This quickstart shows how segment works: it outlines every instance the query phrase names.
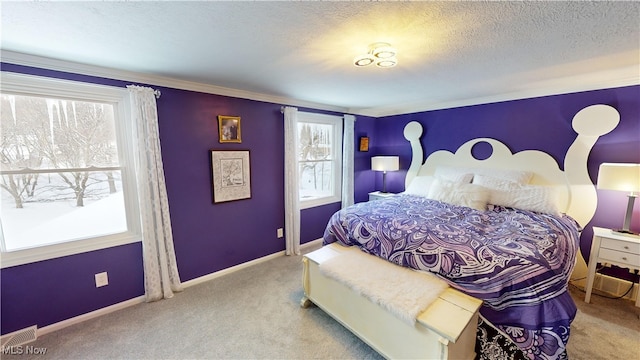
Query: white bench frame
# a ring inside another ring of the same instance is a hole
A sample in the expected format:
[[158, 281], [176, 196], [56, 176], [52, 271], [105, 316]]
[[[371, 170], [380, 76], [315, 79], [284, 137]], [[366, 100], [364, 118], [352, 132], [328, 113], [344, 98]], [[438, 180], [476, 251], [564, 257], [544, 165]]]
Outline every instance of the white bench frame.
[[479, 308], [483, 302], [451, 288], [446, 289], [418, 318], [415, 325], [411, 325], [392, 314], [379, 305], [358, 294], [340, 282], [321, 274], [319, 267], [321, 263], [335, 256], [359, 250], [353, 247], [349, 248], [336, 244], [331, 244], [303, 256], [304, 268], [303, 280], [305, 295], [301, 302], [302, 307], [310, 306], [311, 301], [351, 331], [384, 357], [392, 359], [475, 359], [474, 349]]

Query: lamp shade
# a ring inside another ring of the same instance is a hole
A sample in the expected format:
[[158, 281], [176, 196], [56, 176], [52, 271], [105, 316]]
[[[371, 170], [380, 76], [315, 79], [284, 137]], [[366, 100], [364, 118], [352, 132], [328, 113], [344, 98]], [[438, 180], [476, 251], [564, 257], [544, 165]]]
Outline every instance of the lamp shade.
[[377, 171], [395, 171], [399, 170], [399, 156], [375, 156], [371, 158], [372, 170]]
[[597, 182], [597, 188], [602, 189], [623, 191], [632, 193], [640, 191], [640, 164], [616, 163], [603, 163], [599, 166], [599, 170]]

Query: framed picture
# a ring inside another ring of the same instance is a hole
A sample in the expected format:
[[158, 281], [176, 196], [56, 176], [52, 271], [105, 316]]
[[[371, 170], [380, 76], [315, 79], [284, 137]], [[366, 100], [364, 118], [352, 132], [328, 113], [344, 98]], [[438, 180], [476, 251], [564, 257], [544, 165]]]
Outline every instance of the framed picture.
[[212, 180], [213, 202], [217, 203], [251, 198], [250, 167], [250, 161], [249, 150], [236, 151], [224, 150], [211, 150]]
[[241, 118], [238, 116], [230, 116], [218, 115], [219, 139], [219, 143], [241, 143], [241, 131], [240, 122]]
[[365, 136], [361, 137], [360, 138], [359, 147], [359, 151], [363, 152], [367, 152], [369, 149], [369, 138]]

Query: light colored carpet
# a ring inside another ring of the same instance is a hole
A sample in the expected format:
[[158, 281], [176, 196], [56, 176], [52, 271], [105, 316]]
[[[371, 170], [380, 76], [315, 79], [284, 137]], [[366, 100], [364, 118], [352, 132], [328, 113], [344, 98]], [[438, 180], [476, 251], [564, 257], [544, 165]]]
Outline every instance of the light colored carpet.
[[[18, 356], [2, 355], [2, 359], [268, 359], [383, 359], [378, 354], [343, 327], [316, 307], [304, 309], [298, 305], [303, 294], [301, 285], [302, 265], [300, 256], [287, 257], [283, 256], [189, 288], [171, 299], [147, 304], [140, 304], [45, 335], [27, 345], [46, 349], [46, 355]], [[639, 312], [629, 300], [610, 300], [593, 297], [594, 304], [586, 304], [580, 299], [583, 294], [576, 290], [572, 290], [580, 310], [574, 323], [568, 349], [571, 359], [640, 359], [640, 327]]]
[[299, 302], [303, 295], [302, 284], [302, 256], [282, 256], [186, 289], [171, 299], [137, 305], [48, 334], [27, 345], [47, 349], [46, 354], [37, 356], [12, 356], [2, 355], [2, 359], [38, 360], [53, 359], [351, 359], [355, 358], [382, 359], [377, 353], [317, 307], [302, 309]]
[[584, 292], [574, 286], [570, 286], [570, 292], [578, 308], [578, 313], [571, 327], [571, 333], [567, 349], [570, 359], [575, 360], [621, 359], [628, 360], [640, 360], [640, 308], [634, 306], [634, 302], [626, 299], [611, 299], [601, 296], [591, 296], [591, 303], [584, 303]]

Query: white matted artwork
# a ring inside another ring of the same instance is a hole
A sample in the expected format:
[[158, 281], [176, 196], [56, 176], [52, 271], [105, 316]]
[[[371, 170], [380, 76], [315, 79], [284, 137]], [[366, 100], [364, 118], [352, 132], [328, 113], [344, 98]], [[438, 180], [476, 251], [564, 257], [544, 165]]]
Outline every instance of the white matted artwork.
[[217, 203], [251, 198], [250, 173], [250, 159], [248, 150], [237, 151], [223, 150], [211, 150], [212, 177], [213, 187], [213, 202]]

